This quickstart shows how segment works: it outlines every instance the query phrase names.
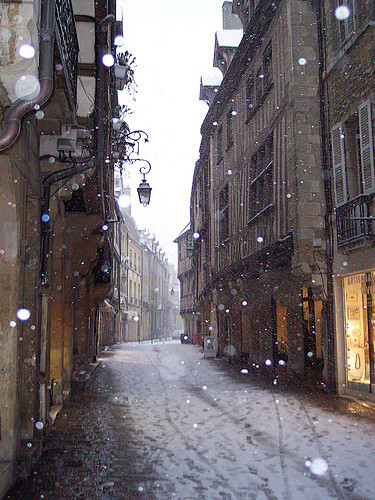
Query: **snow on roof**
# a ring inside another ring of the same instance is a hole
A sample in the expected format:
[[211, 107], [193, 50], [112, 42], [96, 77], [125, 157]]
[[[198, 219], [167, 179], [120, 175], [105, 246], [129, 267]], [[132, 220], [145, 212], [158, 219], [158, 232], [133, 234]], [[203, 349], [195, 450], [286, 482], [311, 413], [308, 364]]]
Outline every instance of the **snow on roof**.
[[201, 76], [201, 80], [202, 86], [209, 86], [216, 87], [220, 86], [221, 83], [223, 78], [222, 74], [211, 74], [209, 75], [203, 75]]
[[189, 222], [180, 233], [173, 242], [177, 243], [177, 240], [187, 232], [191, 229], [190, 224], [190, 222]]
[[243, 36], [243, 30], [241, 29], [232, 29], [230, 30], [221, 30], [216, 32], [216, 36], [218, 43], [219, 47], [237, 47], [239, 44]]

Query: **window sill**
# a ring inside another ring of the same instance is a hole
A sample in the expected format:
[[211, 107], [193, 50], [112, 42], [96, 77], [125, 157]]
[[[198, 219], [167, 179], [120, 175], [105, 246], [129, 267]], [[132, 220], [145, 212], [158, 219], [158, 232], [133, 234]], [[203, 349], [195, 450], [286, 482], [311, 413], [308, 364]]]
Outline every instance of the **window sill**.
[[268, 206], [263, 209], [249, 220], [247, 224], [248, 224], [248, 226], [253, 224], [259, 219], [274, 208], [274, 204], [269, 204]]
[[227, 245], [229, 242], [229, 237], [227, 237], [227, 238], [220, 242], [218, 246], [218, 247], [222, 247]]

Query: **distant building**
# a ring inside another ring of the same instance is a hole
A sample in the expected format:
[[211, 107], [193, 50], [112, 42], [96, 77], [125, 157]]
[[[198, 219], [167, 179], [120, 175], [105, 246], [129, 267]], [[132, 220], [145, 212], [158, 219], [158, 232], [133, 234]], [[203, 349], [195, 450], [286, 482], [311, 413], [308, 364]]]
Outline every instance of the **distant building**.
[[178, 246], [178, 273], [177, 275], [180, 282], [180, 289], [181, 293], [180, 300], [180, 314], [183, 320], [183, 330], [185, 334], [189, 334], [193, 342], [199, 344], [201, 339], [197, 331], [197, 325], [195, 316], [194, 295], [194, 278], [192, 261], [193, 253], [193, 238], [189, 223], [175, 240]]
[[[122, 237], [121, 252], [121, 292], [122, 298], [119, 313], [121, 320], [117, 341], [123, 341], [132, 342], [164, 338], [170, 335], [176, 322], [173, 305], [173, 301], [171, 280], [175, 273], [155, 238], [146, 231], [138, 228], [135, 220], [131, 214], [131, 203], [130, 188], [123, 186], [122, 177], [115, 175], [115, 196], [120, 204], [119, 211], [121, 215], [119, 226]], [[178, 296], [178, 289], [173, 292]]]
[[143, 307], [143, 321], [144, 328], [147, 328], [147, 338], [151, 340], [167, 337], [171, 331], [171, 327], [169, 322], [170, 316], [170, 267], [164, 253], [155, 237], [150, 235], [147, 231], [143, 230], [141, 233], [141, 240], [143, 248], [142, 256], [143, 260], [142, 287], [143, 293], [142, 297]]
[[128, 214], [123, 212], [126, 238], [125, 261], [126, 265], [128, 305], [127, 310], [127, 329], [125, 339], [127, 341], [137, 341], [144, 340], [141, 335], [142, 315], [142, 281], [143, 277], [142, 262], [142, 254], [141, 235], [133, 218]]

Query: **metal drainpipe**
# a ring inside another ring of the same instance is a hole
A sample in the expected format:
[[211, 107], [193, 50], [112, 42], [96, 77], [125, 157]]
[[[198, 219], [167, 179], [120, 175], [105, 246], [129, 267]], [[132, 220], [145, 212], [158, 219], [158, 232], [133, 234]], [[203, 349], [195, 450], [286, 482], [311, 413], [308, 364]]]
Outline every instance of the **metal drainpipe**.
[[17, 138], [21, 129], [21, 121], [25, 114], [46, 103], [51, 95], [53, 88], [53, 71], [54, 41], [55, 37], [54, 33], [55, 23], [55, 0], [41, 0], [41, 16], [39, 34], [40, 45], [39, 46], [39, 74], [40, 90], [38, 95], [33, 100], [27, 100], [19, 99], [12, 104], [7, 111], [5, 116], [3, 129], [0, 133], [0, 152], [10, 147]]
[[115, 19], [114, 14], [108, 14], [98, 23], [96, 28], [95, 51], [96, 73], [95, 107], [96, 108], [95, 121], [95, 152], [96, 164], [100, 178], [101, 200], [102, 204], [103, 214], [106, 215], [103, 187], [103, 171], [102, 164], [104, 157], [104, 118], [105, 70], [101, 60], [107, 39], [106, 34], [108, 30], [108, 25], [112, 23]]
[[325, 113], [326, 109], [326, 101], [324, 85], [323, 72], [325, 67], [323, 24], [324, 17], [322, 13], [323, 6], [321, 0], [316, 0], [317, 24], [318, 46], [319, 68], [319, 89], [320, 111], [321, 145], [321, 149], [323, 172], [325, 199], [326, 203], [325, 224], [326, 246], [327, 284], [327, 306], [326, 313], [327, 319], [326, 323], [327, 325], [328, 387], [328, 391], [332, 393], [337, 392], [336, 383], [335, 333], [334, 312], [334, 307], [333, 266], [333, 248], [332, 219], [333, 203], [332, 205], [331, 172], [329, 167], [327, 141], [327, 126]]
[[[92, 159], [86, 163], [49, 174], [42, 182], [41, 213], [41, 280], [40, 284], [43, 286], [48, 286], [47, 273], [47, 258], [49, 250], [50, 235], [51, 231], [49, 220], [43, 221], [42, 216], [46, 213], [48, 216], [49, 209], [50, 189], [53, 183], [73, 176], [93, 166]], [[36, 340], [36, 376], [39, 381], [36, 385], [38, 394], [35, 404], [35, 415], [36, 421], [40, 421], [40, 383], [45, 383], [45, 378], [46, 374], [41, 372], [41, 325], [39, 320], [38, 328], [38, 332]], [[34, 437], [39, 438], [38, 433], [34, 428]], [[42, 301], [42, 293], [39, 291], [39, 300]], [[40, 302], [40, 308], [42, 303]]]

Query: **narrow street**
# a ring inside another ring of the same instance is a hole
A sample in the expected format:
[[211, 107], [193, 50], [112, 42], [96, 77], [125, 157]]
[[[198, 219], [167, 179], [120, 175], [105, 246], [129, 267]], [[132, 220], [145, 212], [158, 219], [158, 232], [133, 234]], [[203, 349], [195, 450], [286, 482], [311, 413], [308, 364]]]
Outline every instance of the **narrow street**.
[[373, 406], [331, 396], [314, 394], [310, 398], [306, 390], [293, 391], [257, 380], [256, 376], [216, 359], [204, 359], [200, 349], [174, 341], [169, 342], [119, 344], [103, 353], [93, 379], [84, 390], [72, 394], [48, 437], [43, 453], [29, 480], [16, 486], [5, 498], [12, 499], [163, 499], [324, 499], [333, 498], [374, 499], [375, 481], [375, 414]]

